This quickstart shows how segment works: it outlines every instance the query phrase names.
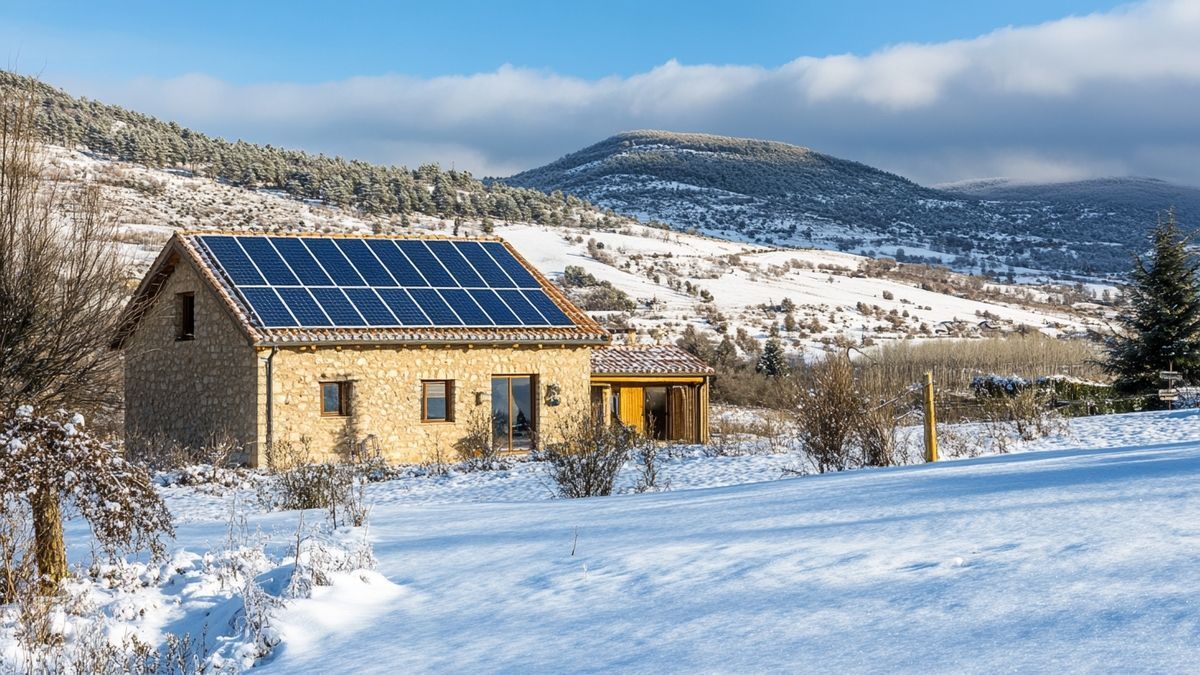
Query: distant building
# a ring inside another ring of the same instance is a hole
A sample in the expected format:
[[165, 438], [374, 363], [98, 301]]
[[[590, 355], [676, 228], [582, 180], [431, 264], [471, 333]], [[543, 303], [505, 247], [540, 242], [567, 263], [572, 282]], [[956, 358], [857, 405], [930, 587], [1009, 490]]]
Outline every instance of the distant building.
[[614, 418], [660, 440], [706, 442], [709, 368], [674, 346], [610, 345], [611, 335], [576, 306], [507, 243], [495, 238], [466, 239], [327, 235], [278, 236], [199, 232], [175, 234], [164, 248], [132, 297], [112, 346], [125, 352], [125, 427], [131, 442], [172, 441], [196, 447], [221, 436], [241, 443], [247, 464], [260, 465], [272, 443], [306, 447], [318, 457], [346, 457], [365, 448], [395, 462], [419, 462], [437, 455], [453, 459], [456, 445], [474, 428], [490, 427], [498, 444], [513, 452], [556, 441], [561, 424], [575, 415], [596, 414]]

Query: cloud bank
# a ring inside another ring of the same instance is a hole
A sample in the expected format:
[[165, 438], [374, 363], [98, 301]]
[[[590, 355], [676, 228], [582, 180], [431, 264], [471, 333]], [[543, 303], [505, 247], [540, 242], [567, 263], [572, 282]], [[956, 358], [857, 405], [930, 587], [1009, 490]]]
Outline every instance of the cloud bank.
[[925, 183], [1002, 175], [1032, 181], [1137, 174], [1200, 185], [1200, 1], [1153, 0], [1106, 13], [1063, 19], [1028, 27], [1005, 27], [977, 38], [930, 44], [897, 44], [866, 55], [805, 56], [775, 68], [739, 65], [687, 65], [670, 61], [641, 74], [590, 80], [507, 66], [493, 72], [425, 79], [396, 75], [364, 76], [326, 83], [233, 85], [199, 73], [168, 79], [141, 79], [115, 85], [65, 83], [68, 89], [220, 135], [387, 163], [414, 165], [429, 161], [498, 177], [541, 164], [621, 131], [642, 128], [694, 131], [782, 140], [884, 168]]

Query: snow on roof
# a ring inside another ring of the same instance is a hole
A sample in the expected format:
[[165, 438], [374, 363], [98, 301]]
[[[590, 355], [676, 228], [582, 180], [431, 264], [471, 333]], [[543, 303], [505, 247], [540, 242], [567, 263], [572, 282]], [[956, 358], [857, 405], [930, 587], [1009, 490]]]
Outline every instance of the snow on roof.
[[598, 348], [592, 351], [591, 360], [593, 374], [712, 374], [714, 370], [698, 358], [686, 351], [674, 345], [620, 345]]

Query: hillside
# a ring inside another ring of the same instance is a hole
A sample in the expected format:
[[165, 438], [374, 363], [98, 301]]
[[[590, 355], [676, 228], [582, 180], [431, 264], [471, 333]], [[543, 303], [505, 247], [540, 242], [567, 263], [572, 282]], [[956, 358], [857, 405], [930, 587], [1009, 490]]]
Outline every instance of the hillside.
[[1112, 183], [1096, 182], [1087, 189], [1052, 186], [1033, 190], [983, 185], [976, 194], [969, 187], [953, 192], [929, 188], [872, 167], [783, 143], [697, 134], [637, 131], [617, 135], [542, 167], [504, 179], [507, 184], [548, 191], [559, 190], [624, 213], [722, 237], [773, 245], [813, 246], [875, 255], [886, 254], [909, 260], [938, 260], [962, 270], [981, 267], [1094, 275], [1121, 274], [1128, 269], [1130, 252], [1139, 249], [1159, 210], [1175, 205], [1185, 219], [1195, 212], [1197, 190], [1154, 181], [1124, 181], [1112, 196]]
[[72, 96], [61, 90], [23, 76], [0, 70], [0, 96], [30, 95], [41, 103], [39, 123], [46, 142], [152, 168], [171, 169], [185, 174], [216, 179], [233, 186], [254, 189], [272, 189], [290, 197], [332, 207], [351, 208], [367, 215], [392, 216], [391, 223], [402, 226], [413, 214], [506, 221], [528, 221], [555, 225], [572, 221], [603, 221], [608, 217], [575, 198], [497, 184], [486, 185], [465, 171], [445, 170], [431, 164], [412, 169], [387, 166], [214, 137], [120, 107]]
[[1112, 306], [1094, 304], [1101, 298], [1085, 287], [1008, 284], [919, 265], [890, 266], [861, 256], [825, 250], [768, 247], [618, 221], [550, 225], [524, 221], [488, 224], [481, 218], [460, 217], [458, 226], [449, 218], [412, 213], [400, 226], [389, 215], [375, 215], [296, 199], [278, 190], [245, 188], [183, 172], [150, 168], [54, 146], [47, 147], [50, 164], [70, 182], [94, 181], [100, 185], [120, 222], [119, 240], [130, 261], [130, 284], [135, 283], [174, 229], [243, 229], [263, 231], [376, 231], [476, 235], [488, 230], [509, 240], [540, 269], [566, 287], [569, 295], [609, 328], [636, 327], [645, 339], [672, 340], [691, 326], [712, 337], [745, 335], [738, 347], [747, 356], [776, 326], [788, 349], [812, 351], [835, 341], [864, 342], [918, 336], [981, 336], [1032, 328], [1055, 336], [1101, 329]]

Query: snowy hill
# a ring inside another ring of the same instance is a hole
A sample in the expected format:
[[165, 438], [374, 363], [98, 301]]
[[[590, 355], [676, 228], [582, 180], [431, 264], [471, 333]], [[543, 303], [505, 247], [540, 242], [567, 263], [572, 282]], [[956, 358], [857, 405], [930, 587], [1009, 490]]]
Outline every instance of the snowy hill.
[[[1048, 671], [1184, 672], [1200, 660], [1200, 527], [1200, 412], [1192, 410], [1076, 419], [1069, 435], [1028, 443], [1020, 454], [785, 479], [779, 467], [799, 465], [799, 455], [676, 458], [663, 467], [672, 492], [553, 501], [537, 462], [511, 470], [387, 481], [370, 485], [372, 540], [378, 571], [339, 574], [309, 597], [269, 608], [276, 647], [260, 667], [266, 672], [530, 672], [799, 671], [1043, 672]], [[265, 542], [266, 555], [285, 555], [295, 540], [299, 512], [253, 513], [237, 528], [225, 522], [238, 494], [169, 487], [171, 507], [181, 519], [174, 563], [144, 571], [131, 590], [92, 591], [113, 616], [112, 636], [125, 624], [155, 645], [163, 630], [198, 631], [206, 624], [215, 645], [238, 622], [237, 590], [217, 583], [224, 541], [236, 535]], [[286, 558], [280, 568], [264, 561], [257, 579], [269, 593], [280, 593], [292, 568]], [[87, 532], [69, 527], [73, 553], [86, 549]]]
[[[782, 333], [789, 348], [810, 350], [837, 338], [857, 342], [917, 336], [977, 336], [1029, 327], [1055, 336], [1099, 329], [1111, 308], [1090, 304], [1096, 299], [1067, 287], [1007, 284], [913, 266], [907, 270], [881, 268], [865, 257], [823, 250], [764, 247], [618, 221], [606, 226], [598, 219], [585, 224], [494, 223], [494, 233], [509, 240], [542, 271], [559, 280], [569, 266], [578, 267], [628, 296], [634, 307], [624, 312], [598, 311], [593, 314], [608, 327], [627, 325], [663, 340], [675, 339], [689, 324], [714, 334], [722, 329], [733, 335], [740, 328], [761, 339], [784, 320], [784, 300], [793, 304], [797, 329]], [[428, 232], [451, 235], [455, 224], [448, 219], [412, 213], [406, 226], [387, 216], [311, 203], [271, 190], [253, 190], [182, 172], [154, 169], [50, 145], [52, 165], [70, 181], [92, 180], [99, 183], [116, 210], [123, 250], [129, 255], [131, 284], [138, 279], [174, 229], [241, 228], [264, 231]], [[461, 235], [479, 234], [484, 230], [480, 219], [461, 219]]]
[[1094, 275], [1122, 273], [1128, 269], [1130, 251], [1140, 249], [1158, 211], [1174, 205], [1190, 215], [1200, 190], [1145, 180], [1121, 181], [1119, 190], [1104, 182], [1016, 190], [988, 183], [955, 187], [956, 191], [934, 190], [875, 168], [784, 143], [698, 134], [638, 131], [619, 134], [547, 165], [503, 179], [508, 184], [548, 191], [559, 190], [626, 214], [727, 238], [764, 244], [812, 246], [872, 254], [900, 255], [949, 262], [961, 270], [986, 265]]

